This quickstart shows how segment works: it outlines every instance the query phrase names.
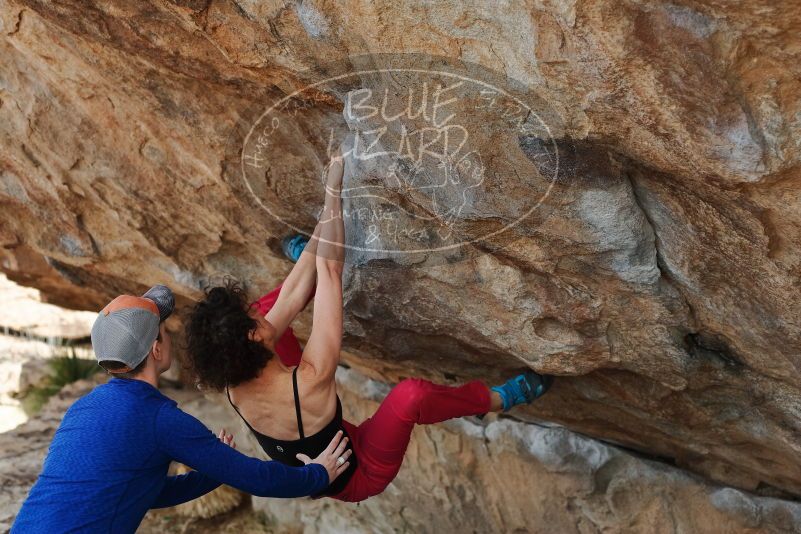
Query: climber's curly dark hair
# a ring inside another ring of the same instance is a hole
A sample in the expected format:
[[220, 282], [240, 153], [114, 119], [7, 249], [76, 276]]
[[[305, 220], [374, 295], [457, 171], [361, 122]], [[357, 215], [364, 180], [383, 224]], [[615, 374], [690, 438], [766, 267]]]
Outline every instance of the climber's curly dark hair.
[[185, 336], [189, 368], [198, 380], [200, 385], [212, 388], [218, 391], [223, 390], [227, 385], [233, 387], [256, 377], [272, 357], [272, 353], [260, 343], [249, 339], [248, 333], [257, 326], [256, 321], [248, 315], [248, 300], [244, 290], [235, 280], [227, 280], [224, 286], [211, 287], [205, 290], [205, 297], [189, 311], [185, 325]]

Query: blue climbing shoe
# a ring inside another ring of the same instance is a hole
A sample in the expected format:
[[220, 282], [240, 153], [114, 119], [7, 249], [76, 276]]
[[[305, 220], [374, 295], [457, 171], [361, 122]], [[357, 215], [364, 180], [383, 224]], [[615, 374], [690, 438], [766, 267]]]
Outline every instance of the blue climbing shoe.
[[282, 241], [282, 251], [287, 258], [294, 263], [296, 263], [309, 240], [307, 236], [300, 234], [285, 237]]
[[548, 375], [542, 375], [532, 371], [526, 371], [526, 372], [510, 379], [501, 386], [492, 387], [491, 390], [499, 393], [503, 402], [503, 411], [506, 412], [514, 406], [525, 403], [529, 404], [544, 394], [550, 387], [553, 381], [553, 377]]

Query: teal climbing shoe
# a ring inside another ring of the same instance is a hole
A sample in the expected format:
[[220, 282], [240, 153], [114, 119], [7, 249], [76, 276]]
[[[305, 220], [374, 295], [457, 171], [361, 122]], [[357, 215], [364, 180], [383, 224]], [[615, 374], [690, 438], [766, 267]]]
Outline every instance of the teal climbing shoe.
[[522, 374], [510, 379], [501, 386], [492, 387], [491, 390], [499, 393], [503, 402], [503, 411], [506, 412], [514, 406], [525, 403], [529, 404], [544, 394], [550, 387], [553, 381], [553, 377], [548, 375], [542, 375], [532, 371], [527, 371]]
[[300, 234], [285, 237], [282, 241], [282, 250], [285, 256], [294, 263], [296, 263], [309, 240], [307, 236]]

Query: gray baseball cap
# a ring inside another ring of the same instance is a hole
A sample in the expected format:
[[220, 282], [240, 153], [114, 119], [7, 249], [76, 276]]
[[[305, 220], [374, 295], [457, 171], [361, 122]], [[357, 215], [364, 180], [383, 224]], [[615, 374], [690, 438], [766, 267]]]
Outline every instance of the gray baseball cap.
[[158, 309], [161, 322], [165, 321], [173, 311], [175, 306], [175, 301], [173, 293], [169, 287], [162, 285], [155, 285], [146, 292], [142, 297], [152, 300], [156, 305]]
[[141, 297], [126, 295], [118, 296], [99, 312], [91, 331], [91, 340], [97, 361], [113, 361], [123, 363], [126, 367], [108, 372], [117, 373], [128, 372], [136, 367], [145, 359], [158, 336], [160, 323], [172, 313], [175, 304], [172, 292], [167, 286], [158, 285], [153, 287]]

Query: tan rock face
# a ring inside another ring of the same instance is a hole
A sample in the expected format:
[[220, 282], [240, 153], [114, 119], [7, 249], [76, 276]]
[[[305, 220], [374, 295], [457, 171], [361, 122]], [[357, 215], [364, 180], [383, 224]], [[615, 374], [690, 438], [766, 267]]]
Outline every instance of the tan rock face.
[[[526, 365], [563, 376], [550, 395], [518, 417], [554, 421], [586, 434], [642, 450], [739, 488], [801, 495], [799, 452], [799, 237], [801, 230], [798, 31], [801, 15], [790, 3], [692, 4], [605, 2], [496, 6], [443, 2], [414, 7], [402, 3], [122, 2], [45, 2], [10, 0], [0, 3], [0, 143], [0, 239], [3, 269], [10, 277], [41, 288], [52, 301], [95, 310], [117, 292], [141, 292], [154, 282], [171, 285], [186, 305], [211, 277], [230, 273], [266, 290], [289, 270], [275, 245], [291, 226], [310, 230], [323, 191], [316, 179], [324, 165], [329, 132], [366, 134], [377, 126], [374, 120], [347, 113], [347, 103], [372, 80], [365, 75], [303, 92], [264, 152], [270, 164], [241, 174], [245, 134], [268, 104], [331, 75], [324, 67], [360, 53], [414, 52], [464, 60], [476, 79], [501, 73], [517, 80], [518, 92], [535, 110], [517, 125], [534, 124], [530, 131], [510, 128], [503, 113], [478, 112], [479, 92], [459, 94], [459, 114], [477, 154], [443, 170], [430, 162], [397, 168], [397, 183], [386, 180], [388, 160], [355, 161], [345, 179], [352, 187], [377, 187], [383, 199], [352, 197], [352, 209], [391, 205], [407, 233], [390, 235], [406, 248], [398, 255], [387, 246], [349, 252], [346, 286], [349, 361], [388, 381], [416, 373], [440, 381], [485, 377], [495, 381]], [[473, 243], [443, 252], [413, 251], [425, 230], [433, 244], [455, 239]], [[350, 243], [368, 243], [370, 221], [348, 220]], [[382, 84], [402, 94], [416, 81], [395, 75]], [[429, 186], [452, 169], [461, 180], [431, 192]], [[466, 162], [490, 179], [471, 182]], [[391, 124], [384, 148], [403, 135]], [[418, 132], [427, 125], [420, 117], [405, 124]], [[531, 120], [536, 115], [549, 125], [549, 136]]]

